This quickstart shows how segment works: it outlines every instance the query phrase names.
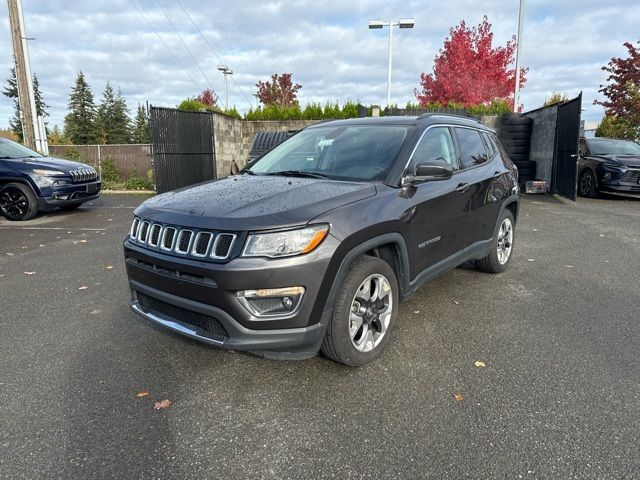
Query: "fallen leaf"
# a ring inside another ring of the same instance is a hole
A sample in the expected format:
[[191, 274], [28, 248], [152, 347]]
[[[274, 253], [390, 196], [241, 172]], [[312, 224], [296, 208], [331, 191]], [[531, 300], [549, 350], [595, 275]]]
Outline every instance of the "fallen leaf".
[[80, 290], [84, 290], [88, 289], [88, 286], [84, 285], [82, 286], [81, 286], [77, 289]]
[[115, 267], [112, 265], [107, 265], [105, 268], [109, 270], [113, 269]]
[[39, 244], [39, 247], [45, 247], [45, 244]]
[[26, 272], [25, 270], [24, 274], [27, 275], [34, 275], [37, 273], [35, 272]]
[[533, 228], [535, 229], [531, 229], [535, 232], [539, 231], [538, 230], [538, 229]]
[[483, 362], [481, 361], [477, 361], [473, 364], [477, 367], [484, 367], [487, 365]]
[[457, 301], [453, 301], [454, 304], [459, 305], [459, 302]]
[[151, 393], [147, 390], [143, 390], [139, 392], [136, 395], [137, 398], [142, 398], [147, 396]]
[[101, 313], [101, 310], [97, 309], [90, 311], [91, 316], [92, 315], [97, 315]]
[[171, 405], [171, 401], [167, 399], [166, 399], [159, 402], [155, 402], [154, 407], [154, 409], [158, 410], [162, 409], [166, 409]]
[[6, 252], [6, 255], [9, 256], [14, 256], [14, 254], [9, 252]]
[[463, 395], [461, 393], [457, 392], [454, 395], [454, 399], [459, 402], [463, 401], [464, 399]]
[[527, 258], [527, 261], [530, 262], [534, 262], [534, 259]]
[[574, 266], [572, 265], [564, 265], [564, 267], [569, 268], [574, 268]]
[[600, 234], [599, 236], [604, 238], [606, 236], [604, 234]]
[[27, 246], [22, 246], [21, 249], [26, 249], [29, 247]]
[[414, 313], [417, 314], [421, 312], [419, 310], [415, 310]]

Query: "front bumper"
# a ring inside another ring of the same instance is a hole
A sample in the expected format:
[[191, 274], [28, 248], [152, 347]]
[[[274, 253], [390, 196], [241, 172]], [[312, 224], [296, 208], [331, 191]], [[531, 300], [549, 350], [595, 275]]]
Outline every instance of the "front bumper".
[[[131, 304], [133, 311], [145, 318], [181, 334], [222, 348], [250, 352], [273, 358], [309, 358], [317, 354], [325, 332], [326, 322], [313, 314], [315, 302], [326, 302], [326, 293], [321, 292], [321, 284], [330, 261], [339, 242], [329, 235], [317, 249], [306, 255], [275, 260], [263, 258], [236, 258], [226, 263], [209, 263], [148, 250], [127, 240], [124, 244], [126, 266], [132, 293]], [[259, 318], [253, 316], [238, 300], [236, 293], [242, 290], [280, 288], [301, 285], [306, 290], [299, 307], [289, 316]]]
[[622, 193], [640, 193], [640, 169], [636, 168], [621, 168], [605, 166], [601, 166], [598, 170], [598, 181], [600, 190]]
[[77, 184], [41, 189], [45, 196], [39, 197], [38, 200], [39, 208], [45, 210], [63, 206], [73, 205], [85, 202], [99, 197], [101, 189], [101, 181], [87, 183]]

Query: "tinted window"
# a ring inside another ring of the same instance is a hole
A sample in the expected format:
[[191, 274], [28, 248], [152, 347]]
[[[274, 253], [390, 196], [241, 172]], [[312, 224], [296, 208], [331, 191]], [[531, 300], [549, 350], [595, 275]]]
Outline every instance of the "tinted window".
[[320, 174], [329, 178], [362, 181], [379, 181], [384, 179], [393, 165], [408, 132], [408, 128], [403, 126], [320, 126], [304, 130], [277, 146], [248, 169], [255, 174], [267, 174], [276, 175], [280, 172], [297, 171]]
[[458, 165], [453, 140], [450, 131], [447, 127], [437, 127], [430, 129], [425, 133], [413, 154], [411, 165], [414, 167], [417, 162], [426, 161], [444, 161], [450, 164], [454, 170], [458, 170]]
[[597, 155], [640, 155], [640, 145], [632, 141], [616, 139], [599, 138], [597, 139], [588, 139], [587, 141], [590, 153]]
[[489, 156], [489, 158], [493, 158], [497, 152], [496, 148], [494, 144], [487, 133], [483, 132], [481, 133], [482, 137], [485, 143], [486, 148]]
[[455, 130], [461, 152], [461, 161], [463, 168], [467, 168], [484, 163], [488, 160], [487, 154], [479, 132], [475, 130], [467, 128], [460, 128], [456, 127]]

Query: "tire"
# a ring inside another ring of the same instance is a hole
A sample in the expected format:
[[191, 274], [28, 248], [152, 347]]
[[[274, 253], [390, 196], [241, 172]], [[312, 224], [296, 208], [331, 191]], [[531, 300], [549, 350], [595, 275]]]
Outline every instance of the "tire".
[[530, 131], [527, 130], [526, 132], [518, 132], [520, 131], [513, 132], [509, 132], [509, 139], [510, 139], [515, 142], [525, 142], [529, 145], [531, 136]]
[[59, 208], [64, 211], [74, 211], [78, 209], [82, 204], [83, 203], [79, 203], [77, 204], [76, 204], [61, 206]]
[[[351, 264], [337, 295], [336, 302], [321, 347], [323, 354], [332, 360], [350, 366], [361, 366], [370, 362], [380, 355], [389, 341], [391, 332], [397, 315], [399, 298], [397, 280], [394, 272], [387, 262], [376, 257], [361, 256]], [[386, 292], [383, 297], [384, 302], [377, 300], [371, 305], [364, 304], [372, 297], [371, 292], [381, 291]], [[384, 316], [375, 316], [375, 309], [387, 309]], [[362, 293], [367, 281], [369, 282], [368, 295]], [[353, 320], [354, 308], [362, 312]], [[358, 318], [361, 324], [358, 328]]]
[[521, 168], [528, 169], [535, 169], [536, 167], [536, 163], [535, 161], [527, 160], [522, 160], [520, 161], [513, 162], [519, 169]]
[[507, 148], [507, 153], [510, 155], [524, 155], [529, 156], [529, 146], [515, 145], [508, 149]]
[[578, 184], [578, 192], [580, 196], [590, 198], [596, 198], [598, 195], [596, 183], [596, 178], [593, 172], [590, 168], [584, 168], [579, 177]]
[[[513, 216], [510, 210], [505, 209], [500, 217], [499, 226], [495, 236], [492, 242], [491, 251], [486, 257], [477, 261], [477, 265], [480, 270], [489, 273], [501, 273], [506, 270], [512, 257], [513, 252], [515, 224]], [[510, 234], [504, 230], [508, 224]], [[499, 256], [499, 248], [503, 252]]]
[[30, 187], [20, 183], [9, 183], [0, 188], [0, 211], [9, 221], [24, 221], [34, 218], [38, 211], [37, 199]]
[[500, 124], [503, 126], [519, 126], [524, 125], [529, 127], [533, 124], [533, 119], [529, 117], [526, 117], [520, 114], [514, 113], [503, 114], [500, 118]]

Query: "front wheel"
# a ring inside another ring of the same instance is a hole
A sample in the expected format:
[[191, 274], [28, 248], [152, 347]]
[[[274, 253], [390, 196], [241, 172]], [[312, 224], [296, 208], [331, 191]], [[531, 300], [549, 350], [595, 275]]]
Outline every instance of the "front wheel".
[[397, 280], [394, 272], [387, 262], [375, 257], [363, 256], [353, 262], [346, 275], [337, 296], [333, 314], [326, 331], [321, 350], [329, 358], [337, 362], [352, 366], [360, 366], [370, 362], [381, 353], [389, 340], [391, 329], [395, 321], [399, 300]]
[[579, 180], [578, 191], [581, 196], [586, 197], [593, 198], [597, 196], [596, 182], [596, 178], [591, 169], [585, 168], [581, 174]]
[[514, 231], [515, 223], [512, 213], [506, 208], [502, 214], [498, 231], [493, 240], [490, 253], [485, 257], [476, 262], [480, 270], [490, 273], [501, 273], [505, 271], [510, 261], [513, 249], [514, 239]]
[[31, 219], [37, 214], [38, 210], [37, 199], [29, 187], [20, 183], [10, 183], [0, 188], [0, 210], [7, 219], [13, 221], [22, 221]]

